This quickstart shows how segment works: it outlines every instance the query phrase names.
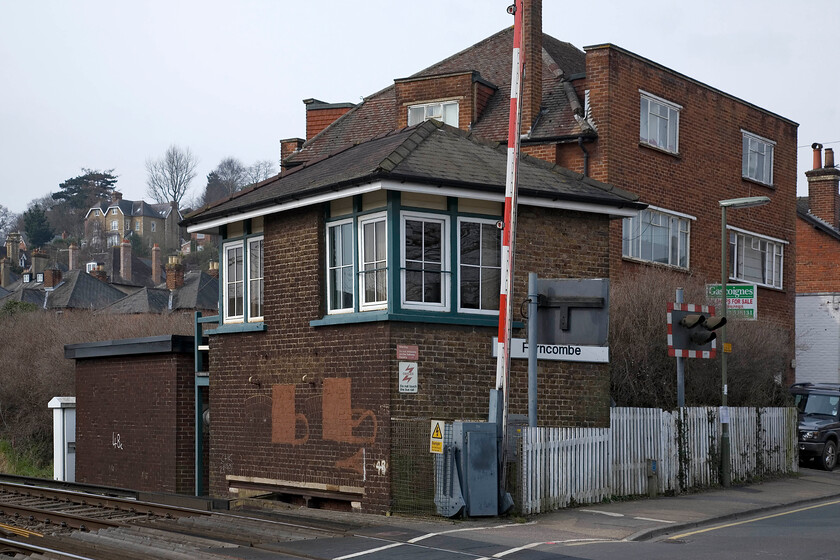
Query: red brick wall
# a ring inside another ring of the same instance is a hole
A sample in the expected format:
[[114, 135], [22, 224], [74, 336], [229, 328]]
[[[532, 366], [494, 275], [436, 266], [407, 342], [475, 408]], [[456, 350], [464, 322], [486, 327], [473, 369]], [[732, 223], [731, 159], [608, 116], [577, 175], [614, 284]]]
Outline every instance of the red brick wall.
[[796, 264], [797, 272], [797, 291], [801, 293], [840, 292], [840, 241], [824, 232], [818, 230], [802, 219], [797, 219], [797, 244], [798, 248]]
[[307, 107], [306, 114], [306, 139], [309, 140], [319, 133], [339, 118], [349, 111], [353, 107], [342, 107], [338, 108], [332, 107], [318, 109], [314, 109]]
[[194, 418], [193, 354], [152, 354], [101, 358], [77, 359], [76, 364], [77, 431], [76, 480], [80, 482], [130, 488], [138, 490], [192, 494], [194, 490]]
[[[587, 50], [586, 88], [590, 90], [592, 113], [599, 134], [596, 146], [588, 145], [591, 176], [640, 195], [642, 202], [696, 216], [691, 225], [690, 270], [708, 282], [720, 282], [721, 213], [718, 200], [764, 195], [771, 197], [771, 203], [763, 207], [730, 211], [727, 215], [729, 225], [786, 241], [782, 290], [760, 288], [758, 298], [759, 316], [787, 328], [793, 333], [796, 284], [796, 242], [795, 209], [797, 128], [794, 124], [617, 49], [607, 47]], [[679, 154], [673, 155], [639, 144], [639, 121], [640, 89], [682, 106], [679, 119]], [[774, 168], [774, 187], [769, 187], [741, 178], [742, 129], [775, 141]], [[612, 277], [630, 272], [639, 265], [621, 259], [621, 220], [612, 223]], [[793, 336], [789, 352], [793, 355]]]

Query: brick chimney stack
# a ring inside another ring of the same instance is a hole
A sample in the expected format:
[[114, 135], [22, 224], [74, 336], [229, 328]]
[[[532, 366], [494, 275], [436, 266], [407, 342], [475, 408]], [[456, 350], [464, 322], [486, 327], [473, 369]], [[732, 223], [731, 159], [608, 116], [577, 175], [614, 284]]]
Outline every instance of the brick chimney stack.
[[523, 84], [521, 101], [522, 105], [522, 133], [527, 134], [535, 123], [540, 111], [542, 96], [542, 0], [524, 0], [523, 34], [525, 63], [525, 78]]
[[821, 167], [816, 167], [821, 163], [822, 145], [815, 142], [812, 146], [814, 153], [814, 169], [805, 172], [808, 182], [810, 212], [814, 215], [836, 228], [840, 228], [840, 171], [835, 167], [833, 151], [830, 147], [825, 150], [825, 164]]
[[0, 287], [6, 288], [10, 286], [11, 282], [11, 262], [9, 258], [0, 259]]
[[33, 275], [36, 275], [45, 272], [49, 258], [47, 254], [38, 250], [32, 251], [31, 259], [32, 263], [31, 268]]
[[184, 266], [182, 265], [178, 256], [170, 256], [169, 261], [166, 266], [166, 282], [167, 288], [171, 291], [183, 287], [184, 283]]
[[280, 154], [281, 170], [285, 170], [288, 168], [283, 164], [289, 156], [301, 149], [305, 141], [304, 139], [298, 138], [289, 138], [287, 139], [280, 140], [281, 150]]
[[131, 282], [132, 278], [132, 250], [130, 241], [123, 239], [120, 245], [120, 275], [124, 281]]
[[162, 282], [162, 276], [161, 249], [157, 243], [155, 243], [151, 251], [152, 255], [152, 283], [156, 286]]
[[114, 190], [113, 192], [112, 190], [112, 195], [111, 200], [112, 198], [112, 203], [115, 204], [119, 203], [122, 199], [122, 195], [123, 194], [118, 191]]
[[90, 272], [90, 275], [99, 280], [106, 283], [108, 282], [108, 277], [102, 265], [98, 265], [95, 269]]
[[54, 289], [61, 282], [62, 278], [62, 274], [60, 270], [56, 267], [45, 269], [44, 274], [44, 288], [48, 290]]
[[71, 243], [68, 248], [68, 270], [74, 270], [78, 268], [78, 262], [77, 264], [78, 256], [78, 247], [75, 243]]
[[10, 260], [10, 264], [17, 264], [20, 257], [20, 247], [21, 235], [17, 232], [11, 232], [7, 234], [6, 243], [6, 257]]

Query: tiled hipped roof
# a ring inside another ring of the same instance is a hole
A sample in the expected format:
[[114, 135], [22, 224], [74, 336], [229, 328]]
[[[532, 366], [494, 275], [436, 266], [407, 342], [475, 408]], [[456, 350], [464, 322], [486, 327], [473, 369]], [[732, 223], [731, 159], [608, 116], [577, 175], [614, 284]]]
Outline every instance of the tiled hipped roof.
[[[345, 188], [375, 181], [390, 180], [435, 186], [454, 187], [503, 195], [505, 188], [507, 153], [498, 143], [485, 143], [473, 135], [430, 119], [424, 123], [382, 136], [303, 165], [254, 186], [186, 217], [181, 225], [190, 225]], [[524, 156], [520, 166], [519, 195], [616, 207], [644, 208], [635, 195], [535, 158]]]
[[[511, 50], [513, 42], [513, 29], [509, 28], [415, 74], [411, 78], [432, 76], [457, 72], [477, 72], [482, 79], [495, 85], [497, 89], [479, 118], [472, 125], [471, 131], [483, 138], [500, 141], [506, 141], [509, 115], [511, 67]], [[587, 133], [577, 122], [563, 87], [564, 80], [585, 72], [585, 53], [572, 45], [543, 34], [542, 111], [530, 135], [532, 141], [574, 136]], [[365, 141], [395, 129], [398, 110], [406, 110], [396, 106], [395, 87], [392, 85], [370, 96], [317, 135], [306, 142], [301, 150], [288, 158], [283, 165], [293, 166], [321, 157], [342, 147]]]

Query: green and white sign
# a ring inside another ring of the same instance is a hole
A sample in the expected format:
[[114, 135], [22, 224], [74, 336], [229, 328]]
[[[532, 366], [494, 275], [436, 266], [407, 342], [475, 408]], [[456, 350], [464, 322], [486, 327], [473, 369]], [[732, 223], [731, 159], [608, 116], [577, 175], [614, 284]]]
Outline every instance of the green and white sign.
[[[753, 284], [727, 284], [727, 318], [753, 320], [757, 320], [757, 287]], [[707, 298], [710, 304], [717, 307], [721, 305], [721, 284], [706, 284]], [[717, 314], [721, 312], [716, 309]]]

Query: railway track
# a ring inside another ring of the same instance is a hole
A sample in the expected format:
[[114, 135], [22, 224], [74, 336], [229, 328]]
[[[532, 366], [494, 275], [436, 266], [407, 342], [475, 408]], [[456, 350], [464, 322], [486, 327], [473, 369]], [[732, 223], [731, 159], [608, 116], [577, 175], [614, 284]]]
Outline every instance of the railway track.
[[276, 551], [283, 543], [343, 535], [344, 529], [305, 524], [167, 505], [141, 501], [124, 495], [120, 497], [60, 488], [48, 488], [26, 483], [0, 481], [0, 555], [12, 555], [16, 558], [51, 558], [84, 560], [117, 559], [136, 560], [154, 558], [177, 560], [230, 558], [234, 548], [259, 548]]

